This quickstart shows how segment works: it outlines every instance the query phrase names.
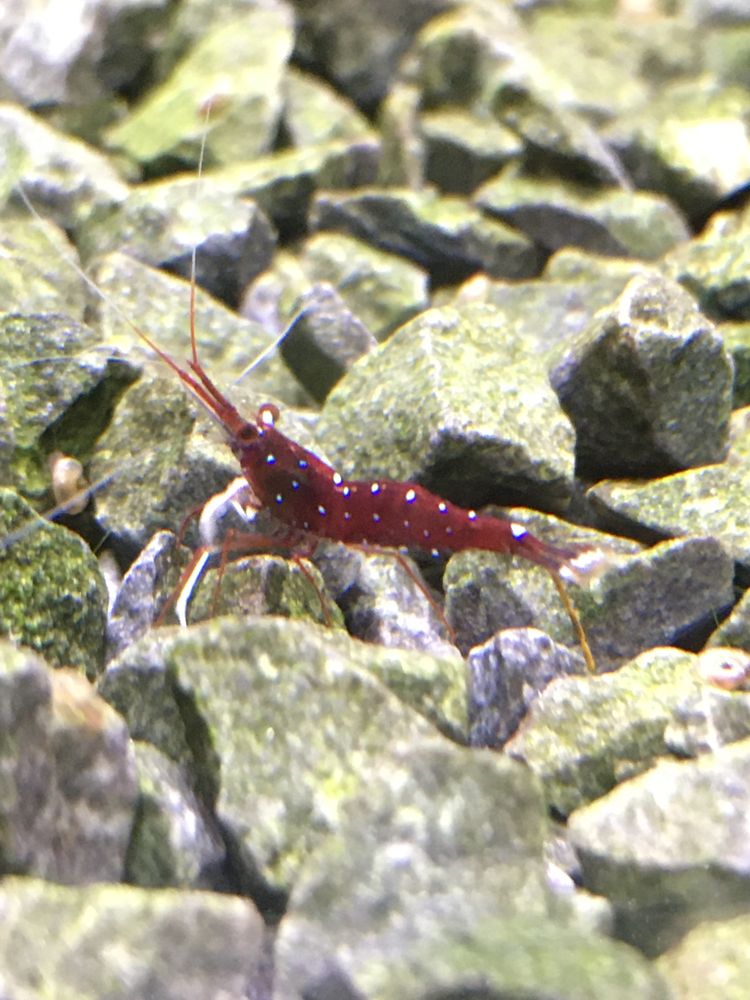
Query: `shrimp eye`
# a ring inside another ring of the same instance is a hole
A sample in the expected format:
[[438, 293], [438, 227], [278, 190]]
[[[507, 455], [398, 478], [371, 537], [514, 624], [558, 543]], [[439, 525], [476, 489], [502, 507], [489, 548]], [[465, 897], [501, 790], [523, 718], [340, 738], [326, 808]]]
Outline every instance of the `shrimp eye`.
[[242, 442], [251, 442], [256, 440], [258, 436], [258, 429], [256, 425], [248, 422], [243, 425], [236, 433], [236, 438]]
[[260, 427], [274, 426], [280, 415], [278, 407], [271, 403], [263, 403], [260, 407], [257, 413], [256, 422]]

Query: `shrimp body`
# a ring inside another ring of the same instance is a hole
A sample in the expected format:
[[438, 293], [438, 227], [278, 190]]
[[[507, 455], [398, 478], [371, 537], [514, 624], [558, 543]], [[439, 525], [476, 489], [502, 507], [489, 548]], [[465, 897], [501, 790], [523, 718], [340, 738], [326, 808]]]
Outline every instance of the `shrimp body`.
[[559, 548], [534, 537], [523, 525], [462, 508], [414, 483], [389, 480], [346, 480], [318, 456], [288, 438], [274, 425], [279, 412], [270, 404], [262, 405], [255, 420], [228, 434], [229, 442], [258, 501], [284, 525], [320, 538], [380, 547], [411, 548], [446, 553], [477, 549], [518, 555], [556, 572], [578, 555], [580, 550]]

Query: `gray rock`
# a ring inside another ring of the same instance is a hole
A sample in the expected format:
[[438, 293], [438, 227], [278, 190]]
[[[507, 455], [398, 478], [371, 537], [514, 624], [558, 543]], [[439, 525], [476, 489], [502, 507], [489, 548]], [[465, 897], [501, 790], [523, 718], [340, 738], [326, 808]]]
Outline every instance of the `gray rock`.
[[734, 603], [734, 564], [725, 547], [714, 537], [688, 537], [662, 543], [633, 556], [613, 556], [608, 566], [606, 553], [601, 574], [586, 587], [577, 587], [573, 595], [599, 669], [609, 669], [653, 646], [695, 644], [713, 628], [718, 616]]
[[5, 879], [0, 890], [0, 959], [5, 980], [13, 998], [39, 996], [39, 990], [50, 991], [60, 1000], [101, 1000], [103, 987], [113, 1000], [204, 1000], [208, 997], [243, 1000], [258, 986], [264, 933], [262, 921], [251, 901], [235, 897], [203, 892], [154, 891], [127, 886], [102, 885], [73, 888], [52, 885], [33, 879]]
[[523, 146], [518, 137], [488, 116], [475, 115], [458, 108], [445, 108], [423, 113], [419, 122], [425, 145], [425, 179], [446, 193], [469, 195], [507, 164], [518, 157]]
[[616, 907], [621, 935], [652, 955], [663, 950], [694, 924], [706, 919], [733, 916], [739, 908], [746, 909], [750, 895], [750, 858], [747, 832], [750, 756], [750, 741], [745, 740], [690, 762], [659, 762], [651, 771], [621, 785], [609, 795], [575, 813], [569, 820], [569, 833], [581, 860], [585, 886], [610, 898]]
[[441, 655], [455, 655], [448, 636], [448, 629], [438, 598], [433, 597], [428, 584], [421, 578], [419, 569], [397, 552], [372, 551], [340, 545], [321, 545], [315, 555], [315, 561], [344, 616], [347, 630], [354, 637], [388, 647], [414, 649]]
[[409, 47], [421, 26], [432, 17], [451, 7], [454, 0], [414, 0], [406, 6], [399, 0], [380, 0], [372, 5], [360, 6], [341, 0], [309, 0], [298, 8], [299, 26], [296, 47], [297, 54], [304, 62], [324, 68], [327, 78], [336, 81], [338, 87], [358, 105], [370, 109], [374, 108], [385, 95], [401, 58]]
[[332, 388], [358, 358], [367, 353], [377, 343], [373, 335], [356, 315], [350, 310], [334, 287], [326, 283], [315, 285], [296, 302], [296, 309], [280, 347], [284, 360], [313, 398], [322, 403]]
[[181, 572], [188, 563], [187, 549], [178, 554], [175, 534], [165, 531], [155, 533], [130, 566], [122, 579], [111, 607], [107, 623], [107, 658], [111, 659], [123, 651], [152, 627], [179, 582]]
[[[665, 741], [669, 751], [679, 757], [695, 757], [718, 748], [750, 737], [750, 692], [716, 686], [717, 680], [726, 684], [726, 678], [720, 674], [714, 683], [710, 683], [711, 677], [716, 675], [716, 667], [712, 668], [707, 678], [705, 669], [701, 670], [701, 662], [707, 656], [705, 651], [697, 657], [696, 673], [703, 683], [686, 691], [684, 695], [675, 705], [673, 716], [665, 731]], [[731, 661], [733, 650], [725, 650], [725, 657]]]
[[4, 792], [0, 809], [0, 851], [3, 873], [26, 873], [69, 884], [121, 879], [124, 869], [125, 857], [134, 816], [137, 791], [134, 762], [127, 730], [121, 717], [96, 695], [89, 683], [73, 670], [54, 671], [33, 654], [4, 642], [0, 647], [1, 690], [0, 745], [3, 749], [0, 763]]
[[131, 87], [146, 69], [157, 45], [156, 23], [165, 18], [168, 5], [162, 0], [152, 0], [88, 3], [78, 0], [58, 9], [53, 3], [45, 3], [22, 13], [21, 8], [8, 8], [3, 12], [0, 34], [3, 42], [0, 52], [4, 79], [26, 104], [36, 106], [90, 103], [105, 90], [112, 98], [113, 92]]
[[565, 410], [577, 429], [577, 462], [581, 471], [592, 476], [652, 475], [719, 461], [726, 455], [733, 372], [730, 358], [712, 324], [703, 317], [687, 294], [667, 279], [635, 277], [610, 309], [599, 313], [587, 332], [571, 347], [549, 376]]
[[533, 703], [555, 677], [586, 672], [583, 660], [536, 629], [517, 629], [499, 631], [483, 644], [472, 649], [467, 657], [468, 679], [468, 708], [470, 745], [500, 749], [514, 733]]
[[[446, 617], [456, 633], [457, 643], [464, 654], [502, 629], [534, 626], [546, 632], [556, 643], [577, 644], [578, 638], [551, 577], [546, 570], [526, 560], [495, 553], [468, 550], [452, 556], [446, 568], [443, 583], [446, 596]], [[586, 529], [573, 528], [555, 518], [520, 508], [505, 508], [503, 517], [523, 526], [540, 539], [561, 547], [590, 549], [601, 556], [601, 570], [605, 569], [618, 555], [640, 551], [637, 544]], [[586, 594], [586, 586], [597, 587], [596, 580], [585, 586], [568, 585], [572, 602], [584, 612], [591, 598]], [[606, 651], [600, 648], [594, 652], [598, 657]], [[614, 616], [623, 612], [618, 605]], [[595, 620], [592, 615], [588, 623], [593, 624]]]
[[352, 140], [337, 140], [299, 149], [286, 149], [264, 156], [229, 164], [211, 174], [216, 182], [229, 187], [240, 195], [254, 198], [283, 237], [298, 235], [306, 230], [307, 217], [315, 192], [319, 189], [356, 188], [372, 184], [376, 177], [380, 152], [379, 140], [374, 134]]

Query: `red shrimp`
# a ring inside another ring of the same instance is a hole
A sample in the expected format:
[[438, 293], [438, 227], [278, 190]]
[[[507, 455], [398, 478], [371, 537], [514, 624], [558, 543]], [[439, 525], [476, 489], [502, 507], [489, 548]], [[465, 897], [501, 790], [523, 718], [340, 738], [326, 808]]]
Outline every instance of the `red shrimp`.
[[246, 420], [207, 375], [197, 356], [194, 311], [194, 294], [192, 290], [190, 316], [192, 358], [184, 369], [139, 330], [140, 336], [204, 406], [222, 428], [258, 504], [289, 530], [289, 539], [330, 539], [344, 543], [396, 549], [410, 548], [447, 553], [477, 549], [519, 556], [549, 571], [576, 630], [590, 671], [596, 668], [579, 619], [562, 584], [561, 574], [582, 581], [591, 569], [581, 563], [590, 562], [591, 550], [580, 546], [559, 547], [539, 539], [519, 523], [461, 508], [416, 483], [387, 480], [346, 480], [317, 455], [286, 436], [275, 426], [280, 414], [275, 404], [263, 403], [253, 420]]

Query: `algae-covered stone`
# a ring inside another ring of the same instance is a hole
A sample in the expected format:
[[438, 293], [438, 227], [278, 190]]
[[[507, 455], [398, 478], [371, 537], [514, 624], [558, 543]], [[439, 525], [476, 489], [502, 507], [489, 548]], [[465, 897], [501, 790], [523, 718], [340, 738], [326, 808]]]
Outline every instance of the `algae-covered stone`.
[[[250, 158], [271, 149], [282, 105], [281, 83], [293, 43], [291, 17], [285, 6], [275, 6], [248, 8], [212, 26], [187, 54], [164, 83], [152, 90], [128, 117], [108, 131], [108, 142], [141, 163], [150, 164], [168, 160], [194, 165], [198, 162], [201, 140], [204, 135], [208, 162], [221, 163]], [[204, 109], [207, 98], [212, 101], [212, 112], [207, 131]]]
[[603, 133], [609, 144], [620, 156], [626, 168], [641, 186], [665, 193], [676, 202], [694, 225], [699, 228], [720, 200], [745, 184], [750, 170], [750, 131], [747, 124], [748, 94], [744, 87], [718, 87], [708, 74], [693, 79], [677, 80], [656, 90], [646, 104], [612, 121]]
[[322, 403], [330, 391], [352, 364], [376, 345], [376, 339], [363, 323], [348, 307], [335, 288], [326, 282], [315, 285], [297, 301], [295, 312], [286, 330], [280, 349], [285, 362], [316, 401]]
[[0, 381], [5, 399], [5, 413], [0, 416], [0, 468], [3, 481], [36, 498], [45, 497], [49, 487], [47, 458], [52, 451], [61, 451], [85, 462], [90, 456], [97, 438], [109, 421], [117, 398], [137, 375], [134, 367], [101, 346], [94, 330], [64, 315], [56, 314], [9, 314], [0, 315]]
[[118, 206], [94, 211], [78, 234], [78, 245], [84, 259], [89, 260], [112, 251], [128, 254], [143, 262], [189, 278], [194, 264], [197, 283], [234, 308], [246, 284], [269, 265], [275, 244], [275, 234], [269, 221], [257, 205], [206, 179], [199, 182], [190, 175], [138, 185]]
[[174, 760], [184, 763], [202, 801], [212, 810], [234, 844], [240, 872], [251, 884], [284, 889], [294, 880], [309, 852], [337, 829], [340, 805], [379, 769], [394, 743], [435, 733], [425, 716], [447, 731], [465, 732], [464, 676], [460, 658], [441, 660], [414, 652], [373, 647], [306, 623], [273, 618], [242, 620], [227, 617], [177, 633], [153, 634], [128, 649], [109, 669], [101, 685], [102, 694], [124, 713], [134, 737], [152, 742]]
[[532, 705], [524, 725], [505, 747], [506, 754], [525, 762], [542, 781], [549, 806], [565, 816], [582, 805], [603, 795], [625, 777], [640, 772], [667, 753], [664, 734], [676, 704], [690, 688], [700, 686], [691, 654], [672, 649], [658, 649], [647, 652], [616, 672], [596, 677], [571, 677], [554, 680]]
[[85, 296], [83, 279], [74, 270], [60, 265], [61, 257], [72, 256], [73, 251], [62, 230], [47, 220], [32, 220], [28, 218], [15, 218], [8, 215], [2, 218], [2, 234], [0, 238], [0, 301], [3, 311], [31, 313], [64, 312], [78, 321], [83, 321]]
[[487, 213], [520, 230], [537, 243], [553, 252], [566, 245], [578, 246], [592, 253], [613, 256], [631, 256], [656, 260], [677, 244], [689, 238], [689, 230], [683, 218], [666, 198], [646, 192], [637, 192], [614, 189], [600, 192], [568, 182], [523, 176], [514, 168], [485, 184], [475, 195], [474, 201]]
[[437, 282], [448, 283], [457, 281], [476, 271], [482, 270], [497, 278], [520, 278], [533, 276], [541, 269], [542, 260], [539, 250], [521, 234], [487, 217], [458, 197], [436, 195], [433, 191], [383, 190], [370, 189], [360, 192], [321, 192], [314, 198], [309, 222], [314, 229], [341, 231], [387, 251], [397, 253], [428, 270]]
[[429, 280], [425, 270], [398, 256], [378, 249], [362, 241], [341, 233], [319, 232], [305, 241], [299, 260], [300, 266], [313, 282], [325, 281], [332, 284], [353, 311], [378, 340], [382, 340], [397, 327], [428, 306], [429, 300]]
[[348, 140], [365, 136], [370, 133], [370, 126], [367, 120], [357, 109], [354, 104], [347, 101], [333, 87], [312, 74], [303, 72], [294, 66], [288, 66], [282, 84], [284, 97], [283, 124], [293, 146], [304, 147], [336, 139]]
[[43, 520], [19, 497], [11, 491], [1, 490], [0, 498], [0, 633], [39, 652], [54, 666], [75, 666], [93, 677], [102, 666], [104, 655], [104, 635], [107, 607], [107, 593], [95, 558], [82, 539], [66, 529]]
[[135, 740], [133, 745], [138, 783], [138, 803], [129, 843], [124, 874], [128, 883], [145, 887], [186, 887], [197, 888], [218, 886], [225, 862], [225, 846], [218, 830], [206, 815], [182, 769], [152, 745]]
[[726, 920], [702, 921], [671, 949], [659, 957], [656, 966], [675, 995], [687, 1000], [712, 1000], [719, 995], [725, 1000], [745, 1000], [750, 973], [750, 915], [743, 914]]
[[581, 861], [584, 884], [595, 892], [608, 896], [615, 906], [621, 935], [652, 954], [658, 953], [701, 920], [731, 916], [750, 902], [750, 838], [748, 828], [750, 809], [750, 741], [746, 740], [689, 762], [663, 762], [569, 817], [569, 833]]
[[692, 298], [668, 278], [634, 277], [610, 309], [599, 313], [588, 330], [570, 347], [550, 377], [564, 409], [576, 427], [578, 467], [593, 475], [651, 475], [719, 461], [726, 455], [733, 375], [731, 359], [713, 325], [698, 311]]
[[750, 255], [748, 251], [748, 240], [750, 236], [750, 216], [747, 212], [738, 216], [722, 213], [714, 217], [701, 235], [670, 253], [663, 262], [664, 271], [693, 294], [703, 311], [712, 318], [742, 321], [750, 320]]
[[[315, 566], [303, 560], [295, 561], [272, 555], [255, 555], [231, 563], [219, 574], [211, 570], [202, 577], [190, 602], [188, 619], [192, 623], [204, 621], [219, 614], [257, 615], [280, 615], [294, 619], [305, 618], [322, 624], [342, 626], [342, 617], [340, 611], [327, 592], [324, 582]], [[247, 539], [252, 542], [252, 533]]]
[[470, 751], [442, 742], [414, 739], [395, 747], [341, 807], [338, 828], [303, 865], [293, 891], [279, 941], [279, 977], [289, 995], [305, 995], [327, 967], [338, 965], [367, 997], [372, 995], [365, 969], [387, 956], [408, 958], [441, 932], [471, 932], [479, 921], [526, 912], [542, 917], [550, 912], [551, 898], [543, 880], [542, 845], [546, 824], [539, 786], [516, 764], [485, 751]]
[[[43, 217], [52, 220], [63, 229], [71, 230], [98, 205], [116, 204], [126, 195], [127, 188], [107, 158], [94, 148], [52, 128], [26, 110], [8, 103], [0, 105], [0, 146], [5, 153], [0, 181], [0, 194], [4, 200], [19, 185]], [[16, 195], [13, 200], [22, 204]]]
[[[181, 362], [190, 354], [190, 289], [187, 281], [143, 264], [128, 255], [115, 252], [97, 262], [92, 274], [104, 296], [91, 308], [92, 321], [104, 342], [127, 352], [143, 343], [126, 320], [131, 320], [162, 350]], [[199, 360], [213, 380], [220, 385], [233, 382], [246, 367], [268, 348], [271, 338], [259, 324], [241, 317], [198, 287], [195, 298], [196, 344]], [[281, 360], [271, 357], [243, 378], [242, 387], [229, 387], [234, 403], [241, 406], [246, 390], [259, 396], [258, 402], [271, 397], [290, 404], [299, 403], [302, 393]], [[155, 359], [153, 367], [158, 368], [159, 364]], [[178, 379], [172, 374], [175, 386]]]
[[325, 451], [347, 476], [414, 480], [467, 506], [484, 504], [493, 500], [532, 497], [542, 506], [564, 506], [572, 488], [572, 431], [558, 406], [537, 355], [520, 340], [503, 342], [505, 331], [501, 313], [482, 305], [428, 310], [404, 326], [387, 342], [356, 363], [329, 396], [317, 431]]
[[254, 198], [282, 235], [297, 235], [306, 228], [306, 220], [314, 192], [321, 187], [356, 187], [373, 183], [376, 175], [379, 150], [378, 140], [374, 135], [364, 138], [347, 141], [337, 140], [298, 149], [285, 149], [243, 162], [227, 164], [212, 174], [214, 180], [221, 185], [227, 185], [240, 195]]
[[[446, 997], [523, 998], [527, 1000], [598, 1000], [605, 996], [614, 1000], [673, 1000], [666, 981], [634, 948], [584, 930], [562, 927], [547, 919], [528, 917], [511, 918], [479, 921], [468, 930], [457, 933], [447, 930], [426, 936], [423, 943], [399, 956], [387, 953], [367, 955], [361, 967], [352, 971], [351, 983], [366, 989], [368, 1000], [388, 1000], [395, 996], [408, 1000], [442, 1000]], [[335, 1000], [340, 994], [325, 991], [314, 994], [326, 1000]]]
[[3, 971], [3, 983], [15, 997], [54, 996], [58, 1000], [101, 1000], [103, 993], [119, 1000], [142, 1000], [146, 996], [175, 1000], [204, 1000], [209, 997], [241, 998], [259, 981], [263, 935], [263, 921], [251, 901], [224, 894], [146, 890], [130, 886], [102, 885], [74, 888], [57, 886], [34, 879], [4, 879], [0, 891], [0, 961]]
[[0, 770], [3, 776], [3, 794], [0, 800], [0, 859], [3, 872], [25, 872], [68, 884], [121, 879], [130, 832], [135, 812], [136, 787], [134, 767], [127, 729], [118, 714], [97, 695], [85, 679], [72, 671], [53, 671], [38, 656], [0, 642]]
[[750, 405], [750, 321], [736, 322], [729, 322], [717, 323], [717, 330], [723, 338], [725, 346], [732, 357], [734, 369], [733, 400], [733, 408], [738, 409]]
[[522, 148], [518, 137], [488, 116], [482, 116], [454, 107], [425, 112], [419, 122], [425, 145], [425, 179], [447, 193], [470, 194], [481, 184], [496, 173], [508, 162], [518, 158]]
[[696, 468], [648, 482], [606, 481], [592, 487], [588, 495], [596, 512], [610, 524], [618, 524], [620, 528], [652, 537], [698, 533], [711, 535], [720, 542], [731, 557], [744, 565], [750, 565], [750, 548], [748, 544], [748, 529], [750, 525], [750, 512], [747, 501], [747, 479], [750, 468], [750, 409], [745, 408], [732, 414], [730, 450], [725, 463]]

